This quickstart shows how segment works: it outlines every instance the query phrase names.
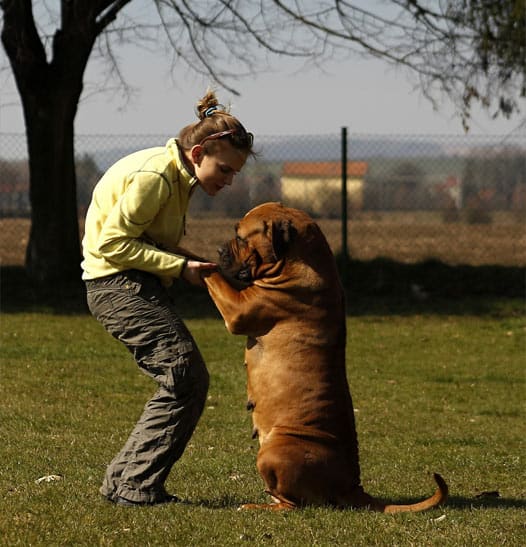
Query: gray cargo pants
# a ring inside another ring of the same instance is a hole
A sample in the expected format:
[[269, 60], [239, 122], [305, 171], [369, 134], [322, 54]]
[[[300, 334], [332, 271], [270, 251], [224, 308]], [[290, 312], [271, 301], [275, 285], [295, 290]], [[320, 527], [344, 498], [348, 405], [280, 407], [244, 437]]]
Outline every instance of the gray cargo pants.
[[176, 312], [169, 296], [156, 276], [136, 270], [129, 270], [121, 273], [86, 282], [88, 306], [94, 317], [116, 338], [125, 344], [131, 352], [142, 371], [158, 382], [158, 390], [144, 408], [143, 413], [121, 451], [108, 466], [100, 492], [111, 501], [119, 496], [134, 502], [155, 503], [167, 498], [164, 483], [171, 468], [181, 456], [196, 426], [204, 407], [209, 383], [209, 376], [203, 359], [192, 336]]

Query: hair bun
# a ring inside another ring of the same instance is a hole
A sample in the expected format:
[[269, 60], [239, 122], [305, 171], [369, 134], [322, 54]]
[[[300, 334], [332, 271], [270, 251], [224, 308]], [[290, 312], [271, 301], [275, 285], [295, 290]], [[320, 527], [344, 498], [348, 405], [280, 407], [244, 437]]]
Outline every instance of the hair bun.
[[211, 90], [208, 90], [204, 97], [197, 103], [196, 108], [196, 114], [200, 120], [204, 120], [208, 116], [214, 111], [218, 109], [219, 103], [215, 93]]
[[224, 105], [220, 104], [217, 104], [217, 105], [209, 107], [204, 113], [204, 116], [207, 117], [211, 116], [215, 111], [225, 111]]
[[222, 104], [218, 100], [214, 91], [208, 90], [206, 94], [197, 104], [195, 109], [197, 117], [201, 120], [211, 116], [215, 112], [221, 112], [229, 114], [229, 110]]

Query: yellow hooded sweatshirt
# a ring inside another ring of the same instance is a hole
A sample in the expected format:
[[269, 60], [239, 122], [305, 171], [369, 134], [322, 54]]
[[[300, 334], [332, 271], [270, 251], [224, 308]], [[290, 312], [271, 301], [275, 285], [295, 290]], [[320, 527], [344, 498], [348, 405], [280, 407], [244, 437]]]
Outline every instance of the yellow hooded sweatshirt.
[[184, 232], [185, 217], [192, 192], [198, 181], [186, 168], [176, 139], [170, 139], [165, 146], [147, 149], [129, 155], [112, 165], [96, 185], [86, 217], [84, 238], [82, 242], [84, 259], [81, 265], [83, 270], [82, 278], [87, 281], [129, 269], [137, 269], [155, 274], [167, 285], [171, 284], [173, 278], [180, 276], [186, 261], [184, 257], [168, 251], [177, 246]]

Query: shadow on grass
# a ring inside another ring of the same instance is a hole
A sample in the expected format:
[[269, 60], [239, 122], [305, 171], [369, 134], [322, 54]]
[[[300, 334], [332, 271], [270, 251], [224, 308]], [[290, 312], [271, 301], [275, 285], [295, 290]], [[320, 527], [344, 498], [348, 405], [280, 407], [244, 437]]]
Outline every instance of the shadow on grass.
[[[58, 314], [90, 314], [86, 302], [85, 285], [80, 279], [77, 283], [44, 286], [33, 283], [28, 277], [23, 267], [0, 267], [0, 311], [6, 313], [15, 313], [28, 312]], [[170, 292], [185, 319], [193, 318], [219, 317], [219, 314], [210, 299], [205, 289], [193, 287], [183, 282], [177, 280]]]
[[[372, 296], [404, 295], [409, 298], [421, 301], [433, 298], [458, 299], [468, 296], [524, 297], [526, 289], [526, 267], [515, 266], [483, 265], [479, 266], [461, 265], [451, 265], [432, 259], [417, 263], [402, 263], [381, 257], [368, 261], [349, 260], [344, 285], [351, 294], [366, 294]], [[342, 257], [338, 255], [337, 260], [341, 270]]]
[[[459, 266], [455, 267], [432, 261], [413, 265], [397, 263], [386, 259], [378, 259], [368, 262], [351, 261], [346, 286], [347, 312], [349, 316], [374, 315], [408, 315], [421, 314], [510, 316], [525, 313], [524, 298], [526, 294], [526, 269], [519, 267], [486, 266], [482, 267]], [[86, 302], [84, 285], [81, 281], [67, 286], [38, 286], [30, 281], [23, 267], [0, 267], [0, 311], [9, 313], [28, 312], [66, 314], [89, 314]], [[191, 286], [176, 279], [170, 293], [184, 319], [215, 318], [220, 317], [205, 289]]]
[[507, 498], [496, 496], [492, 496], [474, 497], [470, 498], [464, 497], [450, 496], [444, 508], [463, 509], [526, 509], [526, 499], [521, 499]]
[[[492, 493], [488, 493], [488, 495], [483, 495], [470, 497], [454, 496], [449, 496], [445, 504], [439, 506], [435, 509], [441, 510], [454, 509], [462, 510], [481, 509], [512, 509], [510, 508], [522, 509], [526, 508], [526, 500], [522, 499], [507, 498], [501, 497]], [[395, 505], [408, 505], [420, 502], [424, 498], [416, 497], [405, 497], [394, 499], [385, 500], [380, 498], [384, 503]], [[359, 509], [366, 511], [368, 509]]]
[[[450, 496], [446, 504], [438, 508], [443, 510], [452, 509], [462, 510], [483, 509], [526, 509], [526, 500], [522, 499], [504, 498], [490, 495], [481, 497], [472, 497]], [[182, 500], [181, 503], [185, 505], [198, 506], [209, 509], [238, 509], [244, 504], [254, 502], [246, 499], [240, 499], [227, 494], [217, 498], [212, 499]], [[419, 498], [405, 498], [394, 501], [390, 500], [389, 503], [403, 505], [415, 503], [422, 500]], [[351, 510], [348, 508], [333, 508], [336, 510]], [[359, 511], [369, 511], [364, 508]], [[270, 503], [270, 497], [267, 501]]]

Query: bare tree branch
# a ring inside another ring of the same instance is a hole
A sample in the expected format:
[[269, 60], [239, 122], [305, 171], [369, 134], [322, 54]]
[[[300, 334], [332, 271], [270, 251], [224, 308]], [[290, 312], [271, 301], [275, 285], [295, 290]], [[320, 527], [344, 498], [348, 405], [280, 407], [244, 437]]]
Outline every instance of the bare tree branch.
[[108, 25], [114, 21], [119, 13], [131, 0], [115, 0], [113, 1], [108, 1], [102, 2], [100, 7], [99, 14], [96, 21], [97, 25], [97, 34], [100, 34]]
[[[166, 47], [172, 52], [172, 68], [179, 71], [184, 64], [189, 71], [206, 76], [232, 93], [238, 94], [232, 82], [265, 69], [273, 58], [284, 56], [301, 60], [306, 64], [322, 67], [328, 61], [353, 55], [381, 59], [394, 66], [402, 67], [418, 86], [424, 95], [436, 105], [445, 97], [449, 98], [463, 117], [468, 118], [471, 104], [477, 102], [489, 109], [493, 103], [496, 112], [508, 116], [518, 111], [519, 101], [526, 95], [525, 69], [520, 67], [520, 55], [524, 66], [526, 33], [524, 0], [403, 0], [372, 0], [365, 2], [354, 0], [210, 0], [203, 2], [188, 0], [151, 0], [151, 10], [145, 3], [139, 19], [133, 9], [131, 0], [61, 0], [62, 31], [68, 28], [72, 18], [85, 18], [79, 32], [88, 32], [86, 38], [99, 35], [97, 51], [102, 52], [108, 61], [109, 70], [125, 88], [126, 84], [116, 65], [115, 49], [123, 43], [133, 43], [140, 47], [152, 49]], [[2, 10], [29, 10], [37, 2], [2, 0]], [[32, 35], [41, 37], [40, 58], [50, 37], [60, 38], [60, 32], [42, 34], [39, 22]], [[50, 20], [53, 15], [52, 7], [42, 2]], [[23, 43], [14, 45], [18, 38], [11, 38], [11, 48], [24, 48]], [[3, 29], [17, 37], [20, 31]], [[36, 56], [39, 46], [34, 46], [31, 54]]]

